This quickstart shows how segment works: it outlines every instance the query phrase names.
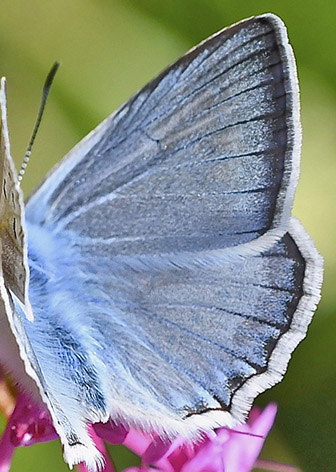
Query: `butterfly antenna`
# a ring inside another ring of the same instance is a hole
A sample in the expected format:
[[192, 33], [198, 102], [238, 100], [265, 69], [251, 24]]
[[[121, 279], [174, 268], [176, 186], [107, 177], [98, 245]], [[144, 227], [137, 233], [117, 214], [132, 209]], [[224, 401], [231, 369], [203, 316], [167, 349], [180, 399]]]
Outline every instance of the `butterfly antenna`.
[[25, 154], [20, 170], [18, 174], [18, 181], [21, 182], [30, 158], [32, 147], [34, 143], [41, 121], [45, 107], [46, 103], [50, 90], [52, 84], [56, 73], [60, 65], [60, 63], [56, 61], [47, 76], [43, 89], [41, 102], [38, 114], [33, 131], [32, 135]]

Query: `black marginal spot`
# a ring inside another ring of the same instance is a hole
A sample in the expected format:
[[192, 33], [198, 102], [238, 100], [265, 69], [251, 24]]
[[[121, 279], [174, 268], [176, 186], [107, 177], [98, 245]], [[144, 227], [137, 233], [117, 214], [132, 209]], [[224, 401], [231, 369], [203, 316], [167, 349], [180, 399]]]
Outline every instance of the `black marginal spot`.
[[229, 405], [228, 405], [216, 394], [212, 394], [213, 399], [215, 399], [220, 406], [220, 408], [212, 408], [207, 405], [200, 403], [191, 408], [186, 406], [184, 409], [185, 414], [182, 419], [186, 419], [196, 414], [198, 414], [197, 415], [206, 413], [212, 411], [229, 411], [230, 409]]
[[78, 436], [75, 432], [71, 431], [73, 432], [71, 432], [67, 434], [66, 435], [67, 442], [70, 447], [74, 447], [79, 445], [84, 446], [84, 445], [80, 440]]
[[225, 411], [225, 410], [229, 410], [229, 406], [224, 402], [223, 401], [218, 395], [214, 394], [213, 397], [221, 406], [221, 409]]
[[85, 445], [81, 442], [79, 441], [75, 441], [69, 442], [68, 440], [68, 444], [70, 447], [74, 447], [79, 445], [83, 446]]

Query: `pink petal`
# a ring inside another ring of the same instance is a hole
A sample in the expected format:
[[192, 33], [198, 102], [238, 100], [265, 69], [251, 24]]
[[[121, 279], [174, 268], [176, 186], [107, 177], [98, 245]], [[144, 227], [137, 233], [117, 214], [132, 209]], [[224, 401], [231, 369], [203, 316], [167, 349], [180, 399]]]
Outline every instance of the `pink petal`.
[[123, 472], [160, 472], [160, 469], [155, 469], [142, 466], [138, 467], [133, 467], [125, 469], [124, 470]]
[[120, 425], [116, 425], [113, 421], [110, 421], [106, 423], [100, 423], [94, 424], [94, 428], [97, 434], [105, 441], [112, 444], [122, 444], [124, 441], [128, 433], [128, 431], [124, 426]]
[[161, 458], [169, 453], [172, 447], [172, 443], [167, 441], [163, 441], [160, 437], [156, 437], [149, 445], [142, 455], [142, 460], [144, 464], [149, 464], [157, 462]]
[[277, 411], [277, 407], [275, 403], [271, 403], [259, 414], [257, 418], [253, 418], [253, 408], [252, 411], [252, 417], [251, 422], [249, 419], [249, 424], [251, 424], [251, 431], [257, 434], [263, 434], [264, 436], [268, 434], [273, 425], [276, 415]]
[[23, 446], [28, 446], [40, 442], [52, 440], [59, 438], [53, 427], [49, 413], [43, 405], [39, 405], [32, 401], [30, 397], [22, 393], [18, 393], [16, 404], [13, 412], [9, 420], [0, 442], [0, 472], [6, 472], [9, 470], [12, 458], [16, 447]]
[[140, 457], [142, 457], [143, 454], [151, 443], [152, 442], [152, 438], [150, 436], [135, 430], [136, 429], [131, 429], [128, 433], [123, 443], [123, 445], [124, 445]]
[[15, 447], [24, 446], [28, 446], [36, 443], [49, 441], [59, 438], [53, 426], [50, 415], [46, 408], [41, 404], [37, 404], [28, 396], [22, 393], [18, 393], [16, 405], [12, 415], [9, 421], [11, 425], [10, 436], [10, 440]]
[[[252, 468], [263, 446], [264, 441], [273, 424], [276, 413], [276, 406], [273, 404], [269, 404], [260, 415], [252, 415], [252, 424], [249, 423], [238, 428], [246, 431], [248, 429], [251, 434], [251, 436], [232, 431], [230, 435], [230, 440], [223, 444], [222, 453], [225, 466], [225, 472], [249, 472]], [[257, 435], [261, 435], [262, 437], [257, 437]]]
[[[152, 442], [145, 451], [142, 456], [142, 460], [144, 464], [150, 464], [157, 463], [157, 465], [162, 464], [162, 460], [166, 459], [167, 457], [172, 455], [175, 450], [180, 450], [183, 445], [186, 444], [185, 438], [178, 436], [175, 440], [171, 441], [164, 440], [159, 437], [154, 438]], [[190, 449], [193, 449], [192, 445]]]
[[224, 465], [222, 457], [220, 451], [215, 443], [210, 440], [205, 440], [202, 445], [196, 452], [193, 458], [192, 458], [182, 467], [181, 472], [218, 472], [224, 470]]
[[160, 466], [164, 470], [176, 472], [180, 472], [183, 468], [184, 464], [194, 457], [197, 444], [193, 444], [187, 441], [181, 437], [179, 437], [174, 441], [173, 446], [170, 453], [161, 460], [158, 461], [156, 465]]

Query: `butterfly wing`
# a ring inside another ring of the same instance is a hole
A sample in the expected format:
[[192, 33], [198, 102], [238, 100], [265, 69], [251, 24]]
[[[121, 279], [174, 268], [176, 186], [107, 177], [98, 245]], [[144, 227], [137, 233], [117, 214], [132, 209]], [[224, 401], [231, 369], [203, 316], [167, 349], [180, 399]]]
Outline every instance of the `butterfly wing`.
[[231, 426], [244, 419], [256, 395], [278, 382], [283, 376], [292, 351], [304, 336], [319, 298], [322, 268], [322, 262], [312, 242], [297, 221], [291, 219], [287, 233], [269, 248], [254, 255], [229, 254], [219, 251], [182, 254], [179, 264], [167, 255], [138, 258], [83, 257], [67, 235], [49, 236], [39, 228], [27, 226], [33, 240], [30, 246], [31, 261], [31, 298], [35, 315], [33, 324], [20, 317], [41, 372], [45, 391], [50, 399], [56, 427], [63, 441], [66, 460], [71, 464], [83, 460], [92, 465], [97, 459], [85, 429], [87, 422], [106, 421], [109, 415], [115, 421], [170, 437], [179, 434], [193, 438], [201, 431], [221, 425]]
[[[282, 378], [293, 349], [304, 336], [319, 297], [321, 260], [302, 227], [296, 220], [290, 220], [288, 233], [268, 249], [254, 256], [243, 257], [238, 253], [228, 257], [215, 250], [211, 257], [203, 253], [184, 255], [178, 264], [163, 256], [160, 265], [148, 259], [131, 263], [130, 259], [114, 261], [96, 260], [95, 277], [77, 285], [86, 295], [84, 305], [93, 305], [92, 299], [100, 297], [101, 303], [82, 320], [88, 326], [93, 323], [97, 328], [91, 345], [100, 345], [104, 353], [101, 359], [108, 367], [109, 387], [112, 417], [124, 419], [145, 428], [148, 423], [162, 434], [181, 433], [189, 437], [198, 429], [223, 425], [231, 425], [243, 420], [256, 395], [273, 385]], [[89, 266], [83, 261], [78, 267], [84, 272]], [[97, 291], [97, 279], [101, 281]], [[114, 275], [106, 278], [106, 273]]]
[[3, 274], [5, 281], [6, 287], [10, 289], [25, 307], [28, 318], [32, 318], [32, 314], [28, 297], [29, 272], [27, 258], [27, 248], [25, 236], [23, 217], [24, 206], [22, 193], [19, 184], [15, 167], [10, 154], [10, 148], [7, 118], [6, 91], [6, 82], [4, 78], [1, 79], [0, 99], [1, 109], [1, 147], [0, 170], [0, 227], [1, 259]]
[[217, 34], [192, 50], [151, 82], [75, 148], [46, 180], [30, 200], [27, 209], [27, 217], [31, 222], [52, 227], [53, 231], [74, 231], [84, 246], [92, 244], [111, 254], [130, 254], [209, 250], [238, 245], [252, 240], [267, 232], [284, 232], [289, 216], [298, 174], [300, 130], [298, 115], [297, 81], [292, 51], [288, 43], [283, 24], [271, 15], [240, 23]]
[[27, 205], [31, 277], [30, 292], [36, 320], [32, 325], [16, 310], [24, 328], [21, 337], [38, 361], [41, 391], [53, 397], [49, 404], [70, 465], [84, 459], [91, 464], [96, 460], [84, 426], [90, 421], [105, 421], [110, 416], [148, 430], [154, 428], [169, 436], [178, 432], [192, 436], [203, 429], [242, 420], [256, 395], [282, 377], [292, 350], [303, 337], [320, 293], [321, 261], [311, 241], [289, 216], [298, 174], [300, 132], [296, 75], [293, 57], [282, 22], [271, 14], [244, 21], [215, 35], [185, 55], [105, 121], [66, 157], [32, 196]]

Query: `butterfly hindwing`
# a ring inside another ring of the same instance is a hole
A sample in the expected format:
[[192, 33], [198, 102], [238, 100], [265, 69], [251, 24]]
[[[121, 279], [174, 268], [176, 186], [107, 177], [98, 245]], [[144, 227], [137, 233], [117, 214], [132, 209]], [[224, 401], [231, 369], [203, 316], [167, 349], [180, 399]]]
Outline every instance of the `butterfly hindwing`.
[[[228, 255], [215, 251], [212, 260], [202, 253], [185, 255], [180, 265], [169, 262], [169, 256], [162, 256], [162, 266], [129, 258], [104, 260], [97, 258], [92, 266], [74, 247], [58, 258], [38, 257], [39, 238], [33, 228], [34, 242], [31, 247], [35, 262], [32, 272], [33, 289], [31, 295], [36, 317], [35, 327], [25, 320], [28, 336], [35, 350], [39, 349], [39, 363], [46, 377], [46, 382], [57, 398], [68, 397], [68, 416], [90, 418], [89, 410], [100, 410], [102, 417], [108, 409], [113, 418], [149, 430], [153, 429], [169, 436], [179, 433], [192, 436], [201, 429], [222, 424], [231, 425], [243, 420], [255, 396], [281, 379], [293, 349], [304, 336], [318, 299], [321, 280], [321, 260], [312, 243], [298, 222], [292, 220], [289, 225], [289, 232], [270, 248], [254, 256]], [[50, 284], [45, 278], [45, 266], [57, 272], [56, 265], [62, 268], [65, 278]], [[50, 256], [57, 250], [60, 240], [48, 242]], [[45, 314], [43, 296], [54, 309]], [[85, 379], [90, 379], [92, 387], [88, 395]], [[72, 287], [70, 300], [66, 295], [68, 284]], [[82, 398], [83, 412], [75, 398]], [[102, 398], [96, 395], [96, 385], [102, 394]], [[75, 371], [77, 382], [70, 382]], [[57, 364], [52, 363], [53, 358], [59, 359]], [[73, 265], [67, 265], [68, 257]], [[66, 311], [67, 317], [60, 316]]]

